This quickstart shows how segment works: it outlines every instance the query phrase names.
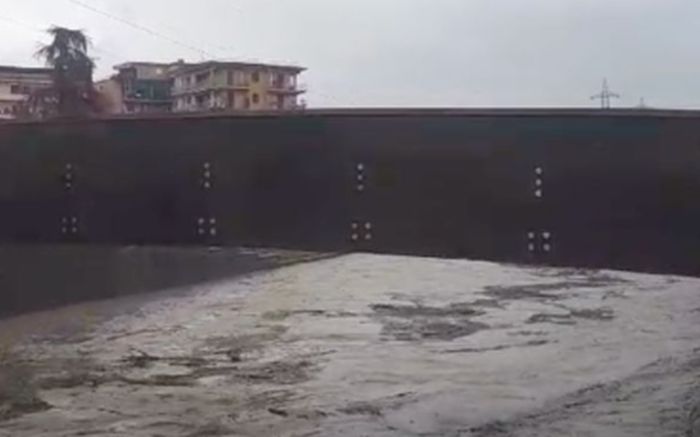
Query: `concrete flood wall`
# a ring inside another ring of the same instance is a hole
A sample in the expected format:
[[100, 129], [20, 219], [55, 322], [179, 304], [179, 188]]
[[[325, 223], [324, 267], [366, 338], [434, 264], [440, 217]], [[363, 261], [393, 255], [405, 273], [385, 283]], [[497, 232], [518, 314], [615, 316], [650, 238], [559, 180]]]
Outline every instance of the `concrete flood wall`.
[[[67, 304], [97, 299], [105, 299], [164, 290], [168, 290], [169, 295], [181, 290], [186, 291], [188, 287], [266, 269], [326, 258], [333, 255], [308, 252], [250, 250], [234, 248], [176, 247], [125, 247], [82, 245], [37, 245], [0, 245], [0, 317], [28, 311], [45, 309]], [[131, 303], [137, 304], [146, 300], [140, 299]]]
[[95, 298], [108, 298], [184, 285], [222, 276], [222, 265], [215, 266], [217, 257], [203, 249], [190, 250], [163, 248], [124, 248], [59, 245], [5, 245], [0, 248], [0, 316], [25, 311], [45, 308]]
[[121, 119], [0, 125], [0, 241], [14, 243], [126, 245], [265, 246], [330, 251], [360, 251], [484, 259], [489, 260], [696, 274], [700, 216], [700, 114], [694, 112], [537, 110], [447, 111], [312, 111], [288, 115], [224, 116], [147, 119]]

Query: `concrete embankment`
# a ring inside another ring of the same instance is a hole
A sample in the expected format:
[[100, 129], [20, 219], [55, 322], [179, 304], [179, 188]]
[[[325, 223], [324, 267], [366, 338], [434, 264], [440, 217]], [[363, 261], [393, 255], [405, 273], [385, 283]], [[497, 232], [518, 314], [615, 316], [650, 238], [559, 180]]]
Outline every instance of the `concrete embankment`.
[[0, 316], [55, 307], [66, 304], [89, 300], [104, 299], [165, 289], [181, 287], [230, 277], [254, 271], [322, 258], [329, 255], [306, 252], [275, 250], [249, 250], [237, 248], [216, 249], [210, 248], [76, 246], [75, 246], [4, 246], [0, 247]]

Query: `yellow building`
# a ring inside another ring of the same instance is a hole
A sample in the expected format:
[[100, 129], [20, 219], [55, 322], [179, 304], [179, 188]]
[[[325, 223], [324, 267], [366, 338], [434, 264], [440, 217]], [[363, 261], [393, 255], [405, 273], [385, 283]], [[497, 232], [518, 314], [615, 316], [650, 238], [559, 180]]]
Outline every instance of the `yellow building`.
[[304, 69], [300, 67], [292, 66], [234, 62], [222, 62], [210, 61], [180, 68], [172, 74], [173, 80], [172, 96], [174, 112], [254, 110], [293, 110], [300, 107], [298, 97], [306, 91], [298, 82], [298, 76]]

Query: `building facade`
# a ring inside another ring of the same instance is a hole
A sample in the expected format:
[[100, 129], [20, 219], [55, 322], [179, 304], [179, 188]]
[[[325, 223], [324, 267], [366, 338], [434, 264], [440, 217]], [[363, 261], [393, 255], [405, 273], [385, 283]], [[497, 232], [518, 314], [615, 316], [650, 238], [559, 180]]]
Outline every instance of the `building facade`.
[[290, 110], [300, 108], [299, 96], [306, 91], [298, 82], [298, 76], [304, 69], [300, 67], [236, 62], [216, 62], [215, 61], [185, 66], [175, 70], [172, 75], [173, 112], [223, 111]]
[[31, 95], [40, 90], [52, 87], [52, 70], [45, 68], [30, 68], [10, 66], [0, 66], [0, 119], [13, 119], [18, 117], [22, 112], [26, 110], [27, 103]]
[[131, 114], [168, 112], [172, 109], [172, 75], [175, 70], [187, 66], [183, 61], [172, 63], [130, 62], [114, 66], [118, 73], [109, 79], [98, 82], [94, 85], [105, 101], [106, 112], [110, 113]]
[[100, 106], [102, 112], [108, 114], [121, 114], [124, 110], [124, 106], [122, 88], [118, 80], [114, 77], [95, 82], [94, 86], [99, 96]]

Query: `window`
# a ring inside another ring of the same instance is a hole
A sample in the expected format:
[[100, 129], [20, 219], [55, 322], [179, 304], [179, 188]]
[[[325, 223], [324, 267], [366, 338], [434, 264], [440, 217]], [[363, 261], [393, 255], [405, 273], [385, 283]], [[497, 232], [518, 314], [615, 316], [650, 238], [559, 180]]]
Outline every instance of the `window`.
[[232, 86], [234, 83], [234, 72], [232, 71], [228, 71], [227, 74], [227, 82], [228, 86]]
[[253, 93], [252, 96], [252, 101], [254, 104], [258, 104], [260, 99], [258, 94], [257, 93]]
[[233, 91], [228, 91], [228, 108], [232, 109], [235, 108], [235, 95]]
[[209, 72], [205, 72], [196, 75], [195, 80], [196, 83], [199, 84], [206, 82], [209, 78], [210, 77], [210, 73]]
[[18, 85], [11, 85], [10, 93], [13, 94], [20, 94], [20, 86]]
[[244, 109], [249, 109], [250, 107], [250, 99], [249, 97], [245, 97], [244, 105]]
[[254, 71], [252, 75], [252, 80], [254, 83], [258, 83], [260, 80], [260, 73], [258, 71]]

